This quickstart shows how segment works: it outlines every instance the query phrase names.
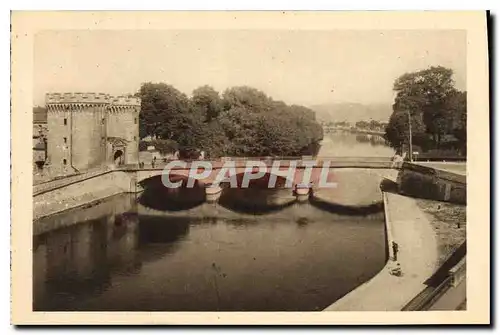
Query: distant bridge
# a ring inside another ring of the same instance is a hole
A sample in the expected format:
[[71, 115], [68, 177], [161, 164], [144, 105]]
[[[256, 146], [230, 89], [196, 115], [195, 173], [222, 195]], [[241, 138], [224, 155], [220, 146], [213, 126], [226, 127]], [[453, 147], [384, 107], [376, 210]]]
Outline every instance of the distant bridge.
[[340, 131], [345, 132], [349, 132], [355, 134], [359, 134], [374, 135], [383, 137], [385, 133], [386, 132], [380, 131], [372, 130], [356, 128], [352, 127], [345, 127], [327, 126], [323, 127], [323, 128], [325, 132]]

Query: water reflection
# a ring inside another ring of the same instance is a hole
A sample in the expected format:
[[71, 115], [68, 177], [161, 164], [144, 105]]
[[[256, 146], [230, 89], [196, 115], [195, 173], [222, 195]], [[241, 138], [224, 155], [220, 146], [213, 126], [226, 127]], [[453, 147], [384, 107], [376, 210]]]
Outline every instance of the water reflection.
[[222, 206], [228, 209], [236, 212], [257, 215], [268, 214], [268, 213], [281, 211], [295, 204], [296, 198], [292, 193], [291, 189], [271, 189], [257, 188], [239, 189], [225, 188], [222, 192], [218, 203]]
[[34, 237], [34, 306], [35, 310], [41, 305], [45, 306], [48, 310], [66, 307], [68, 296], [72, 300], [99, 294], [109, 288], [112, 272], [127, 273], [135, 273], [139, 270], [140, 264], [134, 253], [138, 243], [136, 231], [138, 222], [137, 216], [126, 213], [121, 215], [109, 215], [96, 219], [89, 220], [75, 225], [39, 235]]
[[332, 203], [323, 200], [316, 197], [310, 197], [309, 201], [311, 205], [328, 212], [344, 215], [353, 216], [366, 216], [374, 214], [383, 212], [384, 206], [382, 201], [375, 202], [371, 204], [364, 205], [358, 206], [350, 206]]
[[[380, 216], [375, 220], [352, 217], [346, 221], [345, 217], [320, 210], [309, 204], [295, 204], [283, 211], [290, 213], [282, 217], [270, 216], [245, 216], [228, 219], [216, 217], [204, 218], [139, 215], [130, 211], [108, 215], [37, 235], [34, 239], [34, 310], [243, 310], [320, 310], [375, 274], [383, 265], [385, 258], [383, 221]], [[122, 196], [108, 201], [114, 202], [127, 201]], [[84, 212], [93, 217], [92, 208], [87, 208]]]
[[[160, 258], [177, 250], [177, 242], [189, 233], [189, 220], [177, 219], [167, 224], [163, 218], [143, 217], [139, 226], [139, 215], [132, 213], [116, 214], [78, 223], [71, 226], [34, 236], [34, 310], [69, 310], [78, 309], [79, 304], [76, 300], [100, 295], [112, 285], [112, 275], [129, 276], [139, 273], [143, 264]], [[113, 199], [119, 201], [124, 199]]]
[[[144, 190], [139, 197], [138, 202], [145, 207], [161, 211], [183, 211], [194, 208], [205, 202], [206, 199], [204, 186], [199, 184], [197, 180], [194, 184], [194, 187], [190, 188], [186, 188], [187, 178], [185, 177], [178, 177], [184, 181], [181, 187], [177, 188], [166, 188], [162, 182], [161, 176], [155, 176], [142, 182], [142, 186]], [[171, 177], [171, 182], [176, 182], [175, 178]]]

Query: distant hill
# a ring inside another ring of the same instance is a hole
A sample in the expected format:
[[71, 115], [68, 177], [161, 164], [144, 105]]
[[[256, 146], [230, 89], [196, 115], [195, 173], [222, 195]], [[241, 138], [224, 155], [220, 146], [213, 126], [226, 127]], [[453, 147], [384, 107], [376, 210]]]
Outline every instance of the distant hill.
[[330, 121], [335, 122], [344, 121], [354, 123], [358, 121], [367, 121], [371, 119], [376, 120], [374, 121], [388, 122], [389, 118], [392, 113], [392, 104], [371, 104], [367, 105], [358, 103], [332, 103], [330, 104], [323, 104], [310, 106], [310, 108], [316, 112], [316, 119], [319, 121], [329, 122]]

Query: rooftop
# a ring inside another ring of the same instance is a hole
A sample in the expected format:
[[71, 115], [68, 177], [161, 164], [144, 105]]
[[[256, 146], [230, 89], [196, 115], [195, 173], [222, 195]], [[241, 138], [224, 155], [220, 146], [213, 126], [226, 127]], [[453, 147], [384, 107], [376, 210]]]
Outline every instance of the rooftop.
[[34, 107], [33, 110], [33, 122], [34, 124], [47, 123], [47, 111], [45, 108], [41, 107]]

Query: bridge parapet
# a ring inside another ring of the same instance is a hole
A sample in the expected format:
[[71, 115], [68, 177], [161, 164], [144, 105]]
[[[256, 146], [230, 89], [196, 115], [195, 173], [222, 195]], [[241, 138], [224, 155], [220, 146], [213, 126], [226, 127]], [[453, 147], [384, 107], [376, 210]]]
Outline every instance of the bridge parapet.
[[122, 168], [130, 170], [163, 170], [170, 162], [181, 162], [181, 164], [171, 166], [171, 170], [179, 170], [190, 169], [193, 163], [201, 161], [208, 162], [213, 169], [219, 169], [229, 162], [236, 168], [242, 168], [246, 167], [248, 162], [255, 161], [264, 162], [269, 169], [275, 161], [280, 161], [279, 168], [285, 168], [291, 166], [292, 161], [298, 169], [303, 169], [307, 166], [311, 166], [310, 162], [315, 162], [312, 166], [316, 168], [326, 166], [327, 162], [330, 168], [391, 168], [392, 162], [392, 157], [303, 157], [242, 157], [236, 158], [228, 157], [224, 157], [217, 159], [195, 159], [189, 160], [169, 159], [156, 161], [155, 164], [143, 162], [145, 164], [140, 167], [137, 165], [132, 165]]

